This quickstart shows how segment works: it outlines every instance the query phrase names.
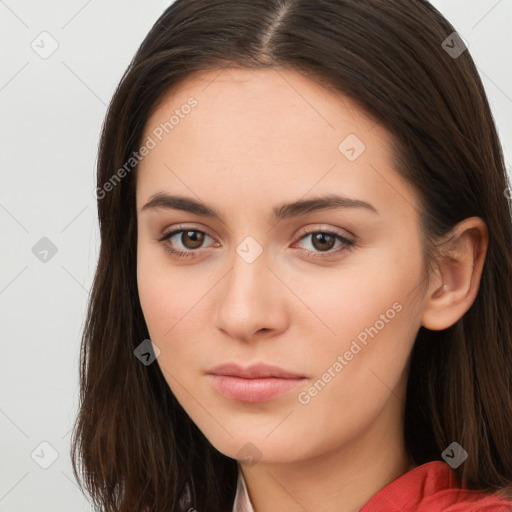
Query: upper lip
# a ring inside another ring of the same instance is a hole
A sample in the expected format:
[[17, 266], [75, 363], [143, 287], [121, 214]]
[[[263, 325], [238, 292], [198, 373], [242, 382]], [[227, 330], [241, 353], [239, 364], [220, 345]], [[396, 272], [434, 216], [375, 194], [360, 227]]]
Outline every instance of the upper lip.
[[207, 372], [211, 374], [230, 376], [234, 376], [249, 379], [274, 377], [275, 378], [280, 378], [293, 379], [302, 378], [303, 376], [283, 369], [279, 367], [261, 363], [252, 365], [248, 367], [243, 367], [235, 363], [227, 363], [215, 367]]

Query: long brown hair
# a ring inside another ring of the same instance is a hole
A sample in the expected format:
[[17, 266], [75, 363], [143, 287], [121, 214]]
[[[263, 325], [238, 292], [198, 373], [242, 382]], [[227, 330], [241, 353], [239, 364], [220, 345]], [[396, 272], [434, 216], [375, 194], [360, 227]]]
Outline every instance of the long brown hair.
[[416, 465], [440, 459], [442, 451], [455, 440], [470, 454], [467, 460], [455, 470], [462, 486], [512, 495], [512, 226], [507, 177], [500, 143], [483, 85], [468, 50], [456, 56], [443, 42], [451, 35], [449, 48], [455, 48], [454, 27], [426, 0], [177, 0], [157, 19], [123, 76], [109, 106], [99, 145], [97, 190], [101, 245], [81, 346], [80, 409], [73, 432], [71, 457], [76, 478], [102, 511], [181, 511], [179, 499], [188, 487], [194, 509], [201, 511], [231, 511], [236, 487], [237, 461], [216, 451], [173, 396], [157, 364], [145, 366], [134, 356], [134, 349], [149, 336], [139, 301], [136, 277], [136, 250], [135, 167], [125, 165], [140, 146], [146, 121], [165, 93], [195, 72], [208, 69], [281, 67], [295, 70], [331, 89], [345, 93], [393, 134], [396, 170], [414, 186], [421, 199], [421, 224], [426, 262], [434, 263], [437, 241], [461, 220], [478, 215], [488, 224], [489, 244], [478, 293], [470, 309], [450, 328], [436, 332], [420, 327], [412, 353], [406, 401], [405, 436], [409, 456]]

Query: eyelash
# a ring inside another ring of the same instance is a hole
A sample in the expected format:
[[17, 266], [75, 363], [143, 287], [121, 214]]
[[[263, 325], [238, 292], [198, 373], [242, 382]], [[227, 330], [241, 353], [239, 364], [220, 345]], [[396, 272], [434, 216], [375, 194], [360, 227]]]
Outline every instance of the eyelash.
[[[333, 236], [344, 244], [344, 248], [334, 250], [332, 249], [325, 252], [305, 250], [308, 255], [314, 258], [326, 258], [343, 251], [349, 252], [353, 249], [355, 242], [346, 238], [338, 233], [328, 231], [314, 230], [303, 234], [298, 241], [300, 241], [310, 235], [320, 233], [326, 235]], [[163, 235], [161, 238], [157, 239], [158, 242], [162, 243], [164, 250], [176, 257], [185, 258], [196, 257], [192, 254], [199, 251], [197, 250], [193, 250], [183, 251], [177, 250], [169, 246], [166, 242], [175, 235], [187, 231], [202, 233], [208, 236], [210, 236], [203, 231], [197, 229], [184, 227], [180, 226], [181, 229], [177, 229]]]

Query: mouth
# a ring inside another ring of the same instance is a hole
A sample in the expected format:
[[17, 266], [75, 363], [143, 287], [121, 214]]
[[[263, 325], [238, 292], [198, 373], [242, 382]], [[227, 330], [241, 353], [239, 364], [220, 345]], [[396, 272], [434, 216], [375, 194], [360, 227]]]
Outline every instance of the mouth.
[[244, 368], [236, 364], [230, 363], [218, 366], [206, 373], [208, 377], [216, 389], [225, 397], [232, 400], [249, 403], [264, 402], [285, 394], [291, 391], [306, 380], [305, 376], [285, 370], [276, 366], [260, 364]]

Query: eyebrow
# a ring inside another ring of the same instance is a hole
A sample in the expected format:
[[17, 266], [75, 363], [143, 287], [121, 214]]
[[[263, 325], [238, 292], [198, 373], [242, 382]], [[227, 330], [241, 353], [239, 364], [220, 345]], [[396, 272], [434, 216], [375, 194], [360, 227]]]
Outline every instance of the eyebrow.
[[[334, 194], [331, 194], [322, 196], [299, 200], [277, 206], [272, 209], [273, 217], [276, 220], [282, 220], [291, 218], [314, 211], [329, 210], [341, 208], [363, 208], [378, 214], [377, 209], [369, 203], [358, 199], [349, 198]], [[162, 192], [158, 192], [152, 196], [148, 202], [142, 207], [141, 211], [157, 209], [173, 209], [185, 211], [194, 214], [208, 217], [218, 219], [223, 222], [222, 216], [212, 207], [194, 199], [183, 196], [175, 195], [170, 195]]]

